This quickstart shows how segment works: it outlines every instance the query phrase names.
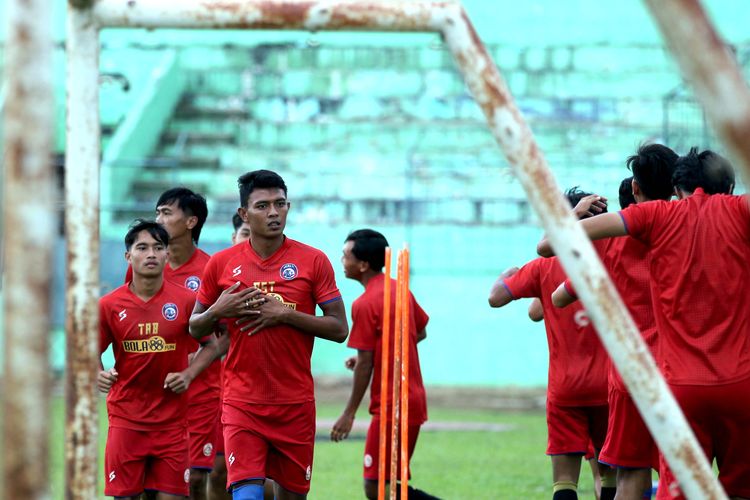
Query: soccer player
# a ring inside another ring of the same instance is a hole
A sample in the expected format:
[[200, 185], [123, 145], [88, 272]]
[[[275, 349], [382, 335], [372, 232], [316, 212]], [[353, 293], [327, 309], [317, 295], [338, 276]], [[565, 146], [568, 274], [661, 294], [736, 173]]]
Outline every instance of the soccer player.
[[[609, 374], [609, 422], [606, 442], [599, 456], [599, 460], [617, 469], [617, 499], [641, 500], [645, 491], [651, 491], [651, 467], [658, 469], [658, 449], [615, 367], [611, 364]], [[648, 266], [648, 248], [636, 238], [611, 238], [606, 240], [602, 260], [652, 353], [656, 356], [657, 333], [651, 294], [651, 282]], [[623, 209], [632, 204], [625, 194], [630, 193], [636, 203], [642, 203], [653, 200], [670, 200], [674, 193], [672, 177], [678, 155], [668, 147], [658, 144], [648, 144], [640, 147], [635, 155], [628, 157], [627, 164], [634, 176], [624, 179], [620, 191], [620, 202]], [[552, 299], [556, 306], [564, 306], [577, 299], [567, 279], [553, 294]]]
[[[367, 499], [376, 499], [378, 494], [378, 477], [380, 422], [382, 353], [382, 333], [384, 298], [384, 277], [383, 270], [387, 240], [381, 233], [370, 229], [362, 229], [350, 233], [346, 239], [341, 259], [346, 277], [360, 282], [365, 288], [364, 293], [352, 303], [352, 326], [348, 346], [357, 349], [356, 361], [353, 365], [354, 377], [350, 398], [343, 412], [331, 430], [331, 439], [337, 442], [347, 438], [351, 431], [357, 410], [369, 384], [371, 397], [369, 411], [372, 416], [366, 440], [364, 456], [364, 492]], [[426, 338], [426, 327], [429, 317], [409, 293], [410, 322], [408, 327], [409, 343], [409, 400], [408, 451], [410, 459], [414, 451], [421, 426], [427, 419], [426, 395], [422, 380], [417, 344]], [[409, 498], [418, 499], [436, 498], [409, 486]], [[390, 439], [387, 439], [386, 477], [390, 477]], [[391, 322], [395, 317], [395, 304], [396, 290], [393, 286], [391, 301]], [[386, 396], [388, 408], [394, 403], [390, 390]], [[389, 386], [393, 387], [393, 372], [389, 376]], [[389, 436], [392, 423], [390, 419], [386, 428]]]
[[244, 222], [238, 213], [234, 213], [232, 217], [232, 221], [234, 230], [233, 230], [231, 238], [232, 244], [233, 245], [246, 241], [250, 238], [250, 227], [248, 223]]
[[188, 366], [188, 354], [198, 346], [188, 331], [190, 312], [196, 297], [190, 291], [163, 278], [163, 271], [167, 258], [168, 232], [158, 223], [138, 220], [125, 236], [126, 258], [132, 269], [132, 280], [100, 299], [100, 350], [102, 354], [112, 343], [115, 361], [114, 369], [100, 371], [97, 382], [100, 390], [108, 393], [107, 402], [109, 426], [105, 456], [105, 495], [121, 498], [137, 498], [143, 491], [155, 492], [158, 500], [185, 498], [188, 494], [189, 471], [187, 429], [187, 390], [198, 374], [216, 358], [216, 345], [212, 342], [198, 352]]
[[[556, 260], [540, 259], [529, 262], [520, 269], [512, 268], [502, 274], [491, 289], [489, 302], [492, 307], [501, 307], [518, 298], [535, 297], [541, 300], [549, 347], [549, 377], [547, 393], [548, 454], [551, 458], [553, 474], [553, 500], [576, 499], [581, 460], [592, 442], [596, 450], [600, 450], [606, 437], [607, 417], [607, 356], [602, 345], [580, 305], [564, 309], [555, 308], [551, 303], [551, 294], [565, 277], [561, 265]], [[578, 218], [588, 217], [607, 209], [600, 197], [572, 189], [566, 194]], [[606, 469], [601, 471], [603, 478], [602, 499], [614, 498], [613, 474]]]
[[[262, 499], [264, 478], [271, 477], [276, 483], [276, 497], [282, 500], [306, 498], [311, 479], [315, 430], [315, 406], [310, 361], [315, 336], [340, 343], [346, 339], [348, 328], [345, 311], [330, 262], [321, 251], [286, 237], [284, 231], [290, 206], [286, 184], [278, 174], [267, 170], [256, 170], [239, 177], [240, 207], [237, 212], [251, 227], [250, 243], [233, 246], [214, 255], [208, 263], [190, 323], [192, 336], [201, 338], [215, 329], [219, 321], [227, 325], [230, 343], [224, 366], [222, 419], [228, 470], [228, 484], [235, 500]], [[323, 316], [315, 316], [316, 304], [321, 308]]]
[[[161, 224], [169, 235], [168, 260], [164, 270], [164, 278], [182, 286], [196, 294], [200, 287], [204, 268], [210, 256], [197, 247], [202, 228], [207, 218], [208, 212], [206, 201], [204, 197], [185, 187], [176, 187], [162, 193], [156, 203], [156, 222]], [[188, 427], [190, 439], [190, 500], [206, 500], [208, 474], [212, 468], [216, 453], [215, 428], [219, 418], [220, 398], [220, 379], [221, 361], [218, 359], [195, 380], [188, 391]], [[126, 280], [131, 279], [131, 271], [129, 267]], [[209, 338], [200, 340], [203, 345]]]
[[[729, 497], [750, 498], [750, 426], [750, 407], [741, 395], [750, 393], [750, 310], [745, 302], [750, 293], [750, 208], [747, 195], [733, 197], [734, 178], [731, 166], [717, 153], [693, 150], [677, 160], [673, 180], [679, 202], [655, 201], [633, 205], [617, 214], [608, 214], [583, 222], [583, 227], [592, 239], [628, 235], [642, 242], [649, 250], [649, 268], [658, 337], [657, 344], [659, 366], [709, 460], [715, 459], [719, 470], [719, 479]], [[671, 471], [662, 462], [660, 484], [657, 498], [668, 498], [677, 492], [677, 484]], [[539, 244], [540, 255], [551, 255], [549, 243], [544, 241]]]

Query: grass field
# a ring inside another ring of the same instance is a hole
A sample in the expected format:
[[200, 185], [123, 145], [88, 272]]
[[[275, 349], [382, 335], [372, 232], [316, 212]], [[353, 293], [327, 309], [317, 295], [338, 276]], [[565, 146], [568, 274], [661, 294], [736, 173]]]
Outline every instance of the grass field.
[[[430, 422], [478, 422], [508, 425], [510, 430], [500, 432], [478, 431], [422, 431], [412, 463], [412, 484], [439, 497], [449, 499], [547, 499], [551, 497], [551, 471], [548, 458], [544, 453], [546, 442], [546, 427], [543, 413], [437, 408], [430, 407]], [[364, 434], [356, 433], [344, 443], [332, 443], [322, 434], [316, 443], [314, 469], [310, 499], [350, 499], [363, 498], [361, 482]], [[52, 473], [53, 499], [63, 499], [64, 415], [62, 397], [53, 400], [52, 435]], [[593, 498], [591, 475], [588, 466], [583, 466], [579, 490], [580, 498]], [[340, 405], [318, 404], [318, 417], [322, 419], [335, 419], [343, 407], [343, 401]], [[100, 418], [101, 424], [100, 471], [106, 433], [106, 414], [102, 399]], [[357, 420], [368, 421], [368, 415], [361, 411]], [[103, 477], [100, 481], [100, 492], [103, 487]]]

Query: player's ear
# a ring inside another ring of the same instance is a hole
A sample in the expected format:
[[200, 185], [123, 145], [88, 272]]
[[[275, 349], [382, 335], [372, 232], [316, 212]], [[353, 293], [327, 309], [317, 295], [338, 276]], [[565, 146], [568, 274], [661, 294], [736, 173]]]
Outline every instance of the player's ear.
[[633, 196], [640, 195], [641, 193], [641, 189], [639, 185], [634, 178], [631, 182], [631, 184], [632, 192]]
[[190, 230], [191, 230], [197, 225], [198, 221], [198, 217], [196, 216], [191, 216], [187, 218], [186, 223], [186, 227]]
[[125, 260], [130, 264], [131, 263], [130, 256], [130, 251], [126, 251], [124, 255], [125, 256]]
[[239, 215], [242, 220], [242, 221], [247, 223], [248, 221], [247, 216], [248, 218], [247, 209], [244, 207], [239, 207], [237, 210], [238, 215]]

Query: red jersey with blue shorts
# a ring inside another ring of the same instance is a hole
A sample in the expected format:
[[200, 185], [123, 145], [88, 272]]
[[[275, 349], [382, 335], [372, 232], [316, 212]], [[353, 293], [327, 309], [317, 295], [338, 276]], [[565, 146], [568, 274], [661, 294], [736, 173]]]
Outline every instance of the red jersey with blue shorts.
[[[364, 293], [352, 303], [352, 323], [348, 346], [355, 349], [373, 352], [373, 374], [370, 390], [370, 401], [369, 412], [373, 417], [367, 437], [364, 461], [364, 478], [377, 480], [378, 472], [379, 415], [381, 402], [382, 337], [385, 275], [381, 273], [368, 280]], [[409, 457], [413, 453], [420, 425], [427, 420], [426, 396], [422, 378], [417, 345], [417, 333], [425, 329], [429, 318], [410, 292], [409, 297], [410, 318], [409, 331]], [[395, 326], [395, 309], [396, 289], [395, 284], [391, 288], [390, 324]], [[389, 377], [388, 386], [393, 388], [393, 334], [391, 334], [390, 345]], [[387, 408], [392, 408], [392, 388], [387, 395]], [[390, 469], [390, 463], [388, 459], [386, 467]], [[387, 417], [390, 421], [390, 410]]]
[[581, 304], [577, 303], [565, 308], [556, 308], [551, 301], [551, 296], [557, 286], [567, 278], [557, 258], [538, 258], [526, 264], [514, 275], [504, 280], [504, 285], [513, 299], [535, 297], [541, 300], [549, 348], [549, 362], [547, 400], [548, 438], [547, 454], [587, 453], [590, 440], [596, 449], [601, 449], [606, 435], [607, 413], [607, 379], [608, 357]]
[[182, 372], [187, 366], [188, 354], [197, 348], [197, 342], [188, 334], [188, 324], [194, 301], [194, 294], [179, 286], [165, 280], [159, 292], [145, 303], [129, 290], [128, 284], [122, 286], [100, 299], [100, 349], [102, 353], [112, 343], [118, 377], [107, 395], [109, 430], [105, 459], [105, 494], [115, 496], [134, 496], [146, 489], [187, 496], [188, 447], [186, 430], [187, 394], [175, 394], [163, 385], [168, 373]]
[[[270, 477], [292, 492], [303, 493], [309, 491], [314, 435], [314, 391], [310, 362], [315, 336], [286, 325], [266, 328], [253, 335], [242, 332], [232, 319], [227, 321], [230, 346], [224, 362], [223, 393], [223, 422], [229, 484], [248, 479]], [[240, 281], [240, 289], [255, 287], [299, 312], [314, 315], [316, 305], [341, 300], [330, 262], [323, 252], [286, 237], [280, 248], [265, 260], [254, 251], [249, 241], [216, 253], [207, 264], [197, 301], [207, 307], [213, 304], [224, 290]], [[280, 419], [278, 405], [297, 405], [297, 410], [289, 407], [284, 411], [297, 416], [293, 419], [285, 419], [286, 426], [272, 424]], [[295, 436], [293, 445], [287, 443], [289, 436]]]
[[[719, 466], [719, 478], [729, 496], [750, 497], [750, 431], [746, 423], [750, 421], [750, 404], [740, 394], [719, 406], [715, 402], [725, 396], [726, 388], [750, 381], [750, 310], [746, 303], [750, 290], [750, 212], [747, 196], [708, 195], [700, 188], [693, 195], [676, 202], [655, 201], [634, 205], [620, 212], [628, 233], [650, 248], [650, 272], [654, 285], [654, 309], [658, 331], [658, 357], [663, 373], [708, 457], [715, 457]], [[703, 406], [713, 409], [707, 415], [701, 410]]]
[[[216, 442], [216, 426], [220, 424], [220, 381], [221, 361], [217, 359], [197, 376], [191, 383], [187, 391], [189, 408], [188, 413], [188, 427], [190, 438], [190, 462], [191, 468], [211, 469], [218, 446]], [[206, 252], [196, 248], [190, 258], [183, 265], [173, 269], [168, 262], [164, 269], [164, 278], [197, 294], [201, 284], [203, 271], [210, 257]], [[126, 282], [130, 282], [132, 278], [132, 269], [129, 265], [126, 275]]]

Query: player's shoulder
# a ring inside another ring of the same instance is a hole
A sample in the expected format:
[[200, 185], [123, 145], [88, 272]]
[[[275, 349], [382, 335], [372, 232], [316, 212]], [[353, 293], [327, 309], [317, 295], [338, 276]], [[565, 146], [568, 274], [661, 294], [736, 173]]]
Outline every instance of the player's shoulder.
[[189, 303], [193, 303], [195, 300], [195, 292], [192, 291], [177, 283], [164, 279], [163, 292], [165, 296], [171, 300], [179, 301]]
[[206, 262], [209, 262], [220, 265], [225, 264], [230, 261], [237, 256], [242, 255], [245, 250], [244, 246], [247, 243], [240, 243], [242, 244], [233, 245], [217, 252], [212, 255], [206, 254], [207, 258]]
[[203, 264], [204, 265], [210, 260], [211, 256], [210, 254], [199, 248], [197, 248], [196, 251], [196, 260], [199, 264]]
[[100, 299], [100, 304], [103, 306], [108, 306], [116, 303], [129, 295], [128, 283], [126, 283], [117, 287], [104, 295]]
[[287, 243], [289, 247], [290, 251], [294, 252], [294, 253], [307, 255], [313, 257], [321, 256], [325, 257], [325, 253], [321, 250], [317, 248], [294, 239], [287, 237]]

